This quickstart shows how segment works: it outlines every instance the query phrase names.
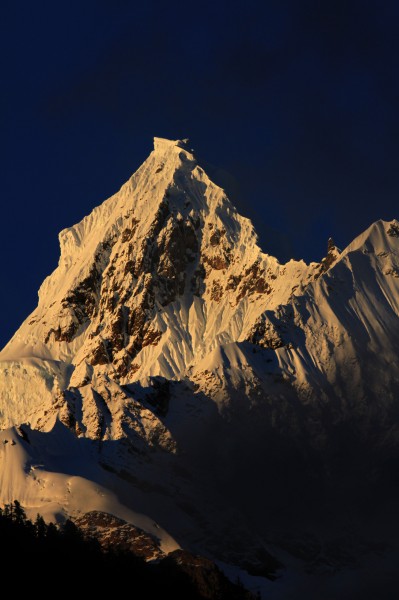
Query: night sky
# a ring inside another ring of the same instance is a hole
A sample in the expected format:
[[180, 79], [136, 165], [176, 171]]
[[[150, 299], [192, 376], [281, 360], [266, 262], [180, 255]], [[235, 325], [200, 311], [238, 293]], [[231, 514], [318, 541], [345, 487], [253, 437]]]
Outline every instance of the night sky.
[[0, 296], [0, 346], [6, 341], [35, 305], [39, 284], [55, 267], [59, 257], [57, 232], [76, 222], [107, 197], [114, 193], [151, 152], [153, 135], [174, 139], [189, 137], [199, 159], [209, 162], [215, 180], [223, 185], [241, 212], [255, 221], [264, 250], [284, 260], [292, 256], [316, 261], [322, 257], [330, 234], [342, 248], [377, 218], [399, 218], [399, 2], [393, 1], [320, 0], [179, 2], [104, 0], [22, 2], [3, 0], [0, 21], [2, 89], [1, 96], [2, 289]]

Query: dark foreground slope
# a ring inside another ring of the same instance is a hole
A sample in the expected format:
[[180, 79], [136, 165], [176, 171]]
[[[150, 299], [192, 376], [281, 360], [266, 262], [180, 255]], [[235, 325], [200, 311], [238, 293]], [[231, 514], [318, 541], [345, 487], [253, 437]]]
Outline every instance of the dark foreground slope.
[[57, 527], [53, 524], [46, 524], [39, 514], [34, 522], [26, 518], [25, 513], [19, 502], [15, 501], [0, 510], [1, 563], [3, 568], [8, 565], [18, 567], [21, 573], [31, 569], [49, 570], [55, 567], [66, 571], [69, 578], [77, 576], [80, 590], [85, 589], [87, 582], [91, 592], [117, 591], [120, 585], [126, 585], [131, 598], [158, 598], [167, 597], [174, 599], [211, 600], [215, 599], [250, 600], [254, 597], [239, 584], [233, 584], [226, 578], [214, 563], [202, 557], [192, 555], [183, 551], [175, 551], [161, 561], [149, 563], [119, 545], [103, 548], [96, 539], [86, 537], [69, 519], [61, 526]]

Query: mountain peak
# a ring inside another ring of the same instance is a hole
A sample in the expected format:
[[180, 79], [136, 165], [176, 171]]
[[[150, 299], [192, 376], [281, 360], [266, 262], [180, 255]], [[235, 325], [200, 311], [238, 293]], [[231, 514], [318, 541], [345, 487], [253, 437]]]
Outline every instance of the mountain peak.
[[[44, 361], [65, 361], [69, 370], [58, 387], [86, 385], [100, 374], [108, 373], [119, 382], [147, 381], [148, 377], [184, 378], [191, 362], [207, 355], [219, 345], [247, 339], [255, 322], [264, 311], [286, 302], [303, 281], [309, 281], [314, 268], [292, 261], [283, 268], [274, 257], [263, 254], [257, 244], [257, 237], [251, 221], [238, 214], [223, 190], [211, 181], [188, 148], [188, 140], [169, 140], [155, 137], [153, 152], [116, 194], [104, 202], [80, 222], [60, 233], [61, 256], [58, 268], [41, 286], [38, 306], [0, 355], [0, 360], [38, 357]], [[0, 385], [0, 420], [2, 402]]]
[[[318, 265], [293, 260], [284, 265], [260, 250], [252, 223], [237, 212], [222, 189], [212, 182], [188, 149], [188, 140], [169, 140], [155, 137], [153, 152], [116, 194], [104, 202], [80, 222], [60, 233], [61, 251], [59, 266], [40, 288], [38, 305], [0, 355], [0, 361], [13, 361], [17, 375], [12, 375], [15, 402], [10, 403], [6, 378], [0, 386], [0, 425], [16, 424], [23, 409], [25, 419], [36, 413], [43, 400], [51, 407], [59, 401], [64, 421], [69, 422], [68, 401], [75, 402], [91, 415], [92, 403], [91, 389], [101, 395], [105, 376], [117, 386], [139, 382], [145, 387], [153, 376], [176, 380], [189, 379], [201, 360], [220, 355], [219, 347], [248, 341], [264, 348], [277, 349], [285, 342], [279, 331], [286, 326], [280, 310], [296, 296], [301, 296], [309, 284], [323, 275], [343, 256], [330, 238], [327, 257]], [[105, 435], [97, 420], [86, 417], [78, 426], [94, 437]], [[19, 375], [21, 360], [31, 376], [39, 381], [36, 398]], [[397, 222], [383, 225], [391, 245], [396, 243]], [[396, 263], [384, 265], [384, 271], [396, 274]], [[214, 360], [210, 360], [203, 372], [213, 370]], [[75, 389], [84, 390], [77, 401]], [[56, 413], [46, 408], [48, 419]], [[387, 250], [385, 241], [380, 252]]]
[[158, 154], [164, 154], [174, 149], [184, 150], [190, 154], [192, 154], [192, 150], [189, 147], [189, 140], [188, 138], [181, 140], [171, 140], [164, 138], [154, 137], [154, 151]]
[[[353, 514], [365, 497], [369, 480], [381, 490], [381, 505], [385, 507], [391, 470], [394, 482], [399, 450], [398, 396], [399, 390], [399, 221], [377, 221], [341, 253], [330, 237], [325, 258], [318, 264], [292, 260], [284, 264], [260, 250], [252, 222], [238, 213], [222, 190], [197, 163], [186, 140], [154, 139], [154, 150], [127, 182], [79, 223], [62, 231], [60, 264], [41, 286], [38, 305], [0, 355], [0, 428], [14, 428], [0, 432], [0, 505], [18, 498], [34, 514], [77, 517], [97, 511], [96, 532], [102, 527], [104, 513], [129, 519], [151, 535], [142, 541], [160, 539], [163, 548], [176, 548], [175, 539], [191, 548], [201, 547], [227, 565], [231, 561], [254, 573], [268, 572], [268, 546], [276, 547], [281, 534], [281, 556], [295, 555], [294, 565], [299, 565], [298, 547], [311, 569], [335, 568], [342, 555], [345, 577], [354, 543], [341, 547], [340, 537], [319, 546], [324, 560], [314, 560], [314, 540], [322, 542], [321, 532], [304, 532], [303, 527], [334, 510], [333, 536], [336, 529], [335, 505], [345, 508], [342, 529], [346, 540], [348, 507]], [[305, 490], [291, 513], [279, 510], [279, 522], [263, 520], [279, 506], [285, 506], [299, 488]], [[305, 516], [289, 538], [284, 532], [303, 511]], [[227, 545], [225, 531], [235, 532]], [[353, 504], [346, 504], [347, 494], [353, 494]], [[129, 545], [131, 533], [121, 532]], [[323, 553], [331, 547], [331, 559]]]

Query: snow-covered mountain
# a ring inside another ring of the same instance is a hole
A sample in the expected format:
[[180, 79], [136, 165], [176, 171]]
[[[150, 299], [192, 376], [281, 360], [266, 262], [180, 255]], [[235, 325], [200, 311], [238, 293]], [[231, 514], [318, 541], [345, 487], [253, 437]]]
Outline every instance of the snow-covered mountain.
[[[7, 373], [16, 387], [21, 380], [21, 387], [13, 390], [13, 397], [1, 396], [1, 423], [7, 427], [29, 417], [36, 427], [43, 428], [43, 411], [51, 408], [61, 391], [73, 388], [79, 389], [79, 410], [82, 414], [76, 426], [90, 437], [117, 437], [122, 434], [114, 429], [119, 418], [112, 407], [113, 419], [100, 431], [96, 413], [91, 391], [98, 388], [103, 393], [104, 381], [111, 379], [111, 386], [138, 382], [147, 386], [151, 377], [163, 377], [169, 380], [186, 380], [210, 355], [226, 345], [247, 341], [256, 322], [267, 309], [272, 310], [287, 302], [292, 294], [297, 294], [316, 273], [316, 266], [294, 261], [281, 266], [276, 259], [260, 252], [252, 223], [238, 214], [222, 190], [210, 181], [184, 143], [155, 138], [155, 150], [117, 194], [105, 202], [79, 224], [60, 233], [61, 255], [58, 268], [43, 284], [39, 292], [39, 304], [2, 352], [1, 359], [8, 362]], [[21, 361], [32, 377], [38, 380], [37, 393], [27, 390], [16, 366]], [[48, 419], [52, 425], [57, 411], [51, 410]]]
[[[292, 260], [284, 265], [260, 250], [252, 222], [238, 214], [222, 189], [209, 180], [186, 142], [155, 138], [154, 151], [123, 187], [78, 224], [60, 232], [61, 257], [57, 269], [42, 283], [37, 306], [0, 354], [0, 424], [7, 440], [0, 463], [2, 501], [17, 497], [29, 508], [50, 515], [103, 510], [106, 496], [108, 511], [142, 528], [146, 518], [154, 521], [171, 548], [181, 544], [236, 563], [271, 564], [268, 519], [258, 527], [265, 501], [279, 485], [280, 467], [284, 470], [287, 458], [331, 457], [336, 438], [346, 434], [389, 453], [398, 443], [397, 399], [399, 390], [399, 223], [378, 221], [341, 252], [330, 239], [325, 260], [318, 264]], [[107, 491], [92, 492], [96, 486], [118, 492], [114, 505]], [[225, 528], [235, 529], [226, 545]], [[226, 511], [226, 493], [230, 499], [231, 511]]]

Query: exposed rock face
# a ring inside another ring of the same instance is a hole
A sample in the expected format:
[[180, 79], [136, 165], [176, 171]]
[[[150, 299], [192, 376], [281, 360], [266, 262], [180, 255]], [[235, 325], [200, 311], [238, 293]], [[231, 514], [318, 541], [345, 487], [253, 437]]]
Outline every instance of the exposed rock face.
[[281, 322], [275, 325], [264, 315], [254, 326], [249, 336], [249, 341], [264, 348], [269, 348], [275, 350], [284, 346], [285, 344], [283, 334], [286, 330], [286, 327]]
[[105, 548], [119, 549], [132, 552], [134, 554], [147, 560], [159, 559], [165, 556], [160, 547], [159, 541], [149, 534], [129, 523], [112, 515], [98, 511], [92, 511], [87, 513], [75, 520], [76, 526], [84, 532], [86, 536], [97, 539], [101, 545]]
[[327, 246], [327, 253], [326, 257], [322, 260], [318, 269], [315, 275], [316, 280], [322, 274], [328, 271], [329, 268], [336, 262], [342, 252], [336, 247], [334, 242], [332, 238], [329, 238]]
[[399, 226], [395, 221], [393, 224], [392, 222], [387, 230], [387, 235], [391, 236], [392, 237], [399, 237]]

